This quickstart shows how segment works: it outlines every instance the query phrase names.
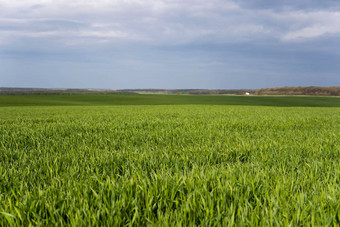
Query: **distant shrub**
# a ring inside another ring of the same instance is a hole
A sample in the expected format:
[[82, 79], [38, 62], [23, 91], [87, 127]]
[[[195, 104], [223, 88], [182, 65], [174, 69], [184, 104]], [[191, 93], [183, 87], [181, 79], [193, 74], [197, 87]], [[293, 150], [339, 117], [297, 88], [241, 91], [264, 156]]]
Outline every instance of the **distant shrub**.
[[318, 87], [313, 86], [309, 87], [289, 87], [269, 88], [264, 88], [257, 90], [255, 94], [258, 95], [305, 95], [326, 96], [340, 96], [340, 87]]

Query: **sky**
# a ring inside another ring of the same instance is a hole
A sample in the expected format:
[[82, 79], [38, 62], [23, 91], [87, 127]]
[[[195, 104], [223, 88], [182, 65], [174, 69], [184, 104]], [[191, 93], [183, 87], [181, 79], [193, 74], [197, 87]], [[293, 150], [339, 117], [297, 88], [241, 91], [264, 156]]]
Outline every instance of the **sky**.
[[265, 0], [82, 0], [0, 0], [0, 87], [82, 88], [123, 89], [152, 88], [183, 89], [224, 89], [257, 88], [291, 86], [340, 86], [340, 0], [285, 0], [279, 1]]

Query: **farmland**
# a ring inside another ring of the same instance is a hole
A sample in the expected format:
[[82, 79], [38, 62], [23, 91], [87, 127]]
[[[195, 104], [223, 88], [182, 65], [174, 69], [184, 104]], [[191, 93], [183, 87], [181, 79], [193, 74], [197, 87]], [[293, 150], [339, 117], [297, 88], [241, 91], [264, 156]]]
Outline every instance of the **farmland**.
[[295, 106], [318, 107], [340, 107], [340, 101], [339, 97], [328, 97], [306, 96], [244, 96], [222, 95], [161, 95], [139, 94], [106, 95], [92, 95], [89, 94], [85, 95], [0, 95], [0, 107], [3, 106], [95, 106], [126, 105], [201, 105], [234, 105], [257, 106], [282, 106], [291, 107]]
[[189, 226], [250, 225], [278, 226], [287, 225], [340, 225], [340, 98], [321, 97], [225, 96], [155, 95], [99, 95], [47, 96], [0, 96], [0, 225], [73, 225], [77, 226], [100, 225], [170, 226], [177, 225]]

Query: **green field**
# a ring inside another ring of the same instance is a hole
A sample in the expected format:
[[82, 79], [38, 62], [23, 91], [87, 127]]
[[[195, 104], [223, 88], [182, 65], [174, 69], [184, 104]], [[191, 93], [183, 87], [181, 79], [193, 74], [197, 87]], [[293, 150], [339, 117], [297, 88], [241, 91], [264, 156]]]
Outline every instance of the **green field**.
[[0, 96], [0, 106], [65, 106], [79, 106], [126, 105], [193, 105], [191, 104], [197, 105], [201, 104], [206, 105], [236, 105], [259, 106], [288, 106], [333, 107], [340, 107], [340, 98], [338, 97], [297, 96], [247, 96], [225, 95], [161, 95], [139, 94], [105, 95], [88, 95], [83, 95], [4, 95]]
[[14, 225], [33, 226], [67, 225], [80, 226], [102, 225], [107, 226], [224, 226], [228, 225], [249, 226], [296, 226], [313, 225], [320, 226], [340, 224], [340, 118], [339, 98], [323, 97], [269, 97], [160, 95], [102, 95], [94, 96], [0, 96], [0, 179], [0, 226]]

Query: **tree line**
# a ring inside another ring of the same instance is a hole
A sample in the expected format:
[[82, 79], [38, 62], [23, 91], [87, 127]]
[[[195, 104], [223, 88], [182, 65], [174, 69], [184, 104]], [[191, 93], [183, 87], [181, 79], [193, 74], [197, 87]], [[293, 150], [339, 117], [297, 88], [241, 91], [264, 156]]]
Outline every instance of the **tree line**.
[[0, 88], [0, 95], [62, 95], [85, 94], [144, 94], [172, 94], [209, 95], [243, 95], [247, 94], [254, 95], [299, 95], [322, 96], [340, 96], [340, 87], [323, 87], [311, 86], [309, 87], [282, 87], [272, 88], [250, 89], [182, 89], [130, 89], [112, 90], [76, 89], [60, 89], [26, 88]]

